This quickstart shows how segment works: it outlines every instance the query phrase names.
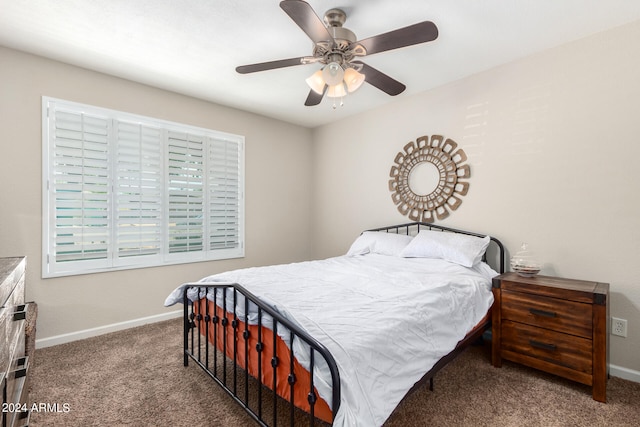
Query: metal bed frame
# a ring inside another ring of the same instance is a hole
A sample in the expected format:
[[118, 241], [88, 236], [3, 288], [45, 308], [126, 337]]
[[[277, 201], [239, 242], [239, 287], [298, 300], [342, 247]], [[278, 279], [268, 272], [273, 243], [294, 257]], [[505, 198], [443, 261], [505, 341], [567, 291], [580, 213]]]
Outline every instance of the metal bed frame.
[[[319, 421], [316, 417], [315, 408], [319, 397], [314, 386], [313, 372], [318, 364], [317, 357], [321, 358], [328, 367], [331, 374], [332, 394], [329, 404], [334, 419], [340, 404], [340, 375], [335, 360], [326, 347], [296, 325], [286, 319], [239, 284], [210, 284], [194, 283], [184, 289], [184, 367], [192, 360], [217, 383], [261, 426], [276, 426], [285, 422], [282, 407], [288, 407], [289, 426], [307, 418], [295, 407], [301, 403], [294, 401], [294, 389], [300, 381], [294, 370], [295, 355], [292, 344], [288, 346], [288, 355], [277, 354], [277, 342], [279, 335], [288, 336], [290, 344], [299, 339], [309, 348], [309, 365], [307, 370], [309, 389], [307, 393], [308, 411], [308, 424], [312, 426]], [[244, 313], [248, 313], [249, 304], [253, 303], [258, 307], [257, 324], [257, 343], [254, 347], [258, 358], [256, 378], [250, 374], [248, 366], [243, 367], [238, 364], [239, 357], [248, 365], [249, 343], [250, 334], [248, 322], [241, 322], [236, 309], [238, 294], [244, 295]], [[460, 342], [454, 350], [440, 360], [412, 387], [407, 396], [428, 380], [430, 389], [433, 390], [433, 378], [437, 372], [469, 345], [479, 339], [490, 324], [490, 316]], [[420, 222], [414, 222], [366, 230], [412, 235], [423, 229], [443, 231], [481, 237], [486, 235]], [[218, 304], [227, 315], [221, 316], [217, 313], [210, 313], [209, 304], [204, 304], [204, 312], [196, 312], [195, 305], [188, 300], [187, 288], [198, 288], [198, 296], [213, 292], [215, 308]], [[496, 238], [490, 237], [497, 251], [492, 258], [496, 261], [497, 270], [503, 274], [505, 262], [504, 247]], [[286, 374], [290, 393], [288, 397], [277, 393], [277, 369]], [[261, 332], [265, 313], [272, 318], [273, 342], [265, 342]], [[263, 363], [269, 363], [273, 372], [272, 378], [266, 379], [262, 369]], [[273, 355], [270, 360], [263, 359], [264, 350], [269, 344]], [[222, 348], [209, 342], [208, 338], [212, 332], [214, 344], [222, 340]], [[227, 310], [227, 295], [232, 295], [232, 309]], [[237, 337], [241, 335], [245, 344], [239, 346]], [[231, 348], [227, 345], [229, 336], [234, 336]], [[223, 294], [218, 302], [218, 288]], [[250, 386], [254, 392], [250, 398]], [[288, 358], [288, 367], [283, 365]]]

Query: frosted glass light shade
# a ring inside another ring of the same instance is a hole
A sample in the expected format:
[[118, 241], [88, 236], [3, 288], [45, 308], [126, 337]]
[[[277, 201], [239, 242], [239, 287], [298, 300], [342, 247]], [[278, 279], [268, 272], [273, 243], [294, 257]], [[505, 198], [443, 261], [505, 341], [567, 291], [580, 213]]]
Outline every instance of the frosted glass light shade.
[[311, 89], [318, 94], [322, 94], [324, 90], [325, 82], [323, 78], [323, 74], [322, 70], [315, 71], [315, 73], [305, 80]]
[[341, 65], [336, 62], [331, 62], [324, 67], [322, 71], [322, 76], [326, 84], [330, 86], [334, 86], [342, 82], [344, 77], [345, 72]]
[[329, 87], [327, 91], [327, 97], [334, 98], [338, 98], [343, 97], [347, 95], [347, 91], [344, 83], [340, 83]]
[[344, 80], [347, 86], [348, 92], [353, 92], [359, 88], [363, 84], [365, 80], [365, 75], [360, 73], [352, 68], [347, 68], [344, 73]]

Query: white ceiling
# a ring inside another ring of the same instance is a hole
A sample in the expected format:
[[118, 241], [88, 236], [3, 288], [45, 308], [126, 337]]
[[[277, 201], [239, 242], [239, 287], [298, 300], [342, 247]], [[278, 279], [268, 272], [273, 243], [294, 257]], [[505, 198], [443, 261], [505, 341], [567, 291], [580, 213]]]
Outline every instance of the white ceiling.
[[367, 84], [344, 99], [345, 105], [334, 110], [331, 101], [325, 98], [319, 106], [307, 107], [303, 105], [309, 90], [304, 80], [320, 66], [305, 65], [244, 75], [234, 72], [238, 65], [310, 55], [313, 43], [281, 9], [277, 0], [0, 0], [0, 45], [28, 52], [105, 73], [309, 127], [314, 127], [424, 91], [542, 50], [640, 19], [640, 0], [367, 0], [308, 0], [321, 19], [328, 8], [340, 7], [347, 13], [346, 26], [362, 39], [429, 19], [438, 26], [440, 35], [436, 41], [365, 57], [363, 61], [405, 84], [408, 90], [393, 98]]

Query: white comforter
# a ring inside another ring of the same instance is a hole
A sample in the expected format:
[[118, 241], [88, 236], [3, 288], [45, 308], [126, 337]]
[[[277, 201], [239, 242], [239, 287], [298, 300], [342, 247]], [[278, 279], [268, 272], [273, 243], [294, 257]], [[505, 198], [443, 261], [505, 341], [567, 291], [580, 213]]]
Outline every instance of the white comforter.
[[[207, 277], [201, 282], [219, 282], [238, 283], [270, 304], [287, 318], [297, 323], [328, 348], [338, 364], [341, 381], [341, 403], [334, 426], [381, 426], [411, 387], [442, 357], [454, 349], [458, 341], [481, 320], [492, 304], [491, 278], [497, 274], [484, 263], [468, 268], [441, 260], [368, 254], [354, 257], [343, 256], [324, 260], [237, 270]], [[314, 381], [320, 395], [330, 404], [331, 389], [327, 370], [318, 364]], [[181, 302], [182, 286], [167, 298], [165, 306]], [[305, 367], [305, 351], [294, 344], [294, 352]], [[244, 302], [240, 301], [238, 309], [243, 319]]]

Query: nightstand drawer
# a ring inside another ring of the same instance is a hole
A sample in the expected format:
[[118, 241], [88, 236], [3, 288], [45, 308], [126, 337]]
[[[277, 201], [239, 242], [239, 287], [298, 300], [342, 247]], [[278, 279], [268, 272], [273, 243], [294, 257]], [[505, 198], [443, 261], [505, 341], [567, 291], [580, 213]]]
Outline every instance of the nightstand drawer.
[[593, 334], [592, 321], [592, 305], [583, 303], [513, 291], [503, 290], [502, 295], [501, 313], [502, 318], [577, 336], [591, 339]]
[[510, 321], [502, 320], [502, 351], [509, 351], [522, 354], [575, 370], [591, 374], [592, 370], [592, 354], [593, 350], [592, 341], [584, 338], [552, 331]]

